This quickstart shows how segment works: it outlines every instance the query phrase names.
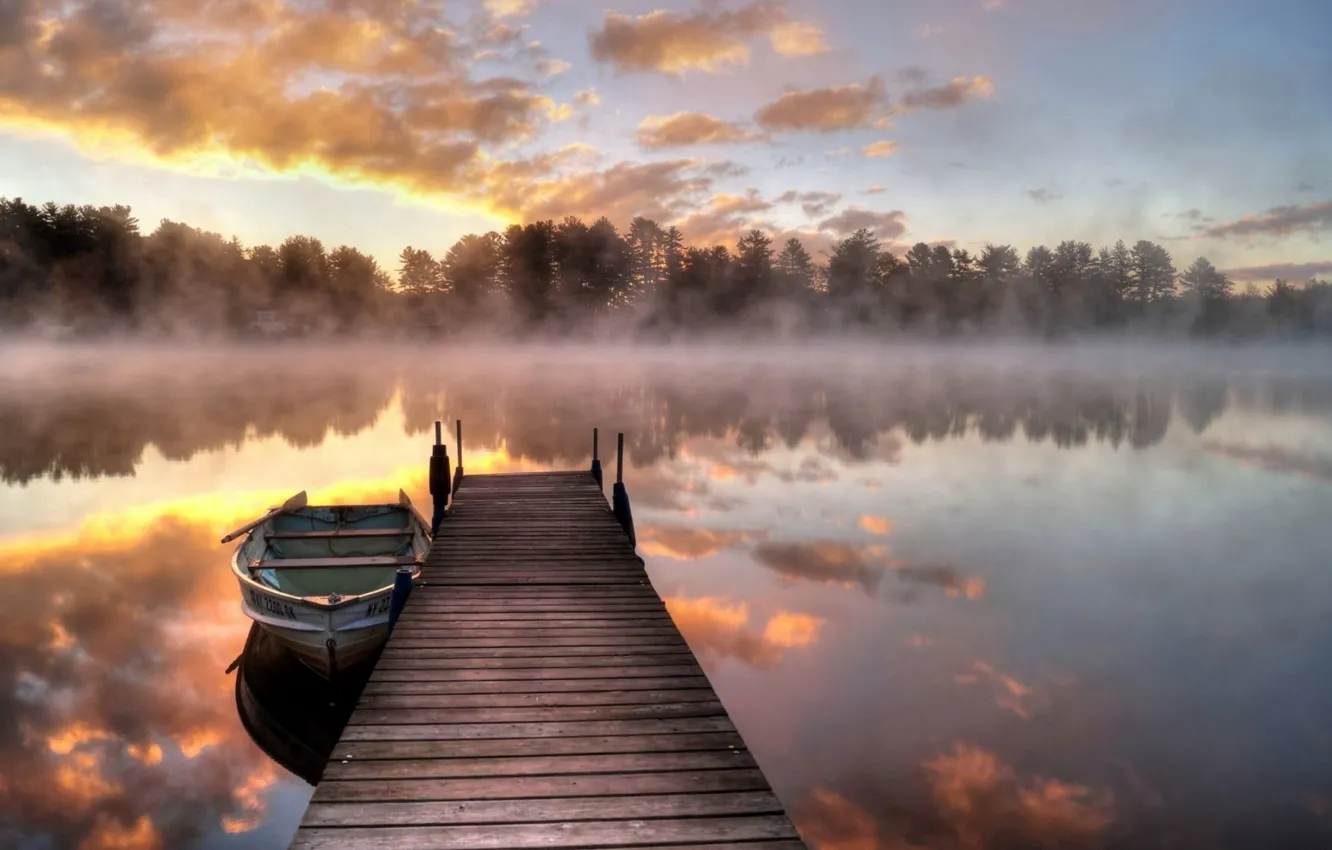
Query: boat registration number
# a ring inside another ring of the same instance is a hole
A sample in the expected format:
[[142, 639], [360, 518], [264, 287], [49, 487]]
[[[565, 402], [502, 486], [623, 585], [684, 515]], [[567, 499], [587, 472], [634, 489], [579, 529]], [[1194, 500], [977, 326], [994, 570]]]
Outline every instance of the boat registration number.
[[389, 611], [391, 602], [391, 598], [386, 596], [372, 601], [368, 604], [365, 616], [372, 617]]
[[249, 592], [252, 604], [257, 608], [270, 614], [293, 620], [298, 619], [293, 606], [250, 589]]

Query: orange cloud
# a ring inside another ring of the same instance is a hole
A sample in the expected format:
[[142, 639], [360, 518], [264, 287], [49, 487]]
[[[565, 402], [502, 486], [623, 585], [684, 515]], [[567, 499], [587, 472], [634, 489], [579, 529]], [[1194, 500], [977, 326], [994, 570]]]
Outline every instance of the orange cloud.
[[898, 151], [899, 146], [897, 142], [893, 140], [883, 140], [872, 143], [861, 148], [862, 156], [869, 159], [890, 157]]
[[947, 595], [954, 598], [979, 599], [983, 597], [987, 586], [983, 577], [975, 576], [963, 576], [950, 564], [925, 564], [923, 565], [895, 565], [895, 571], [898, 577], [905, 581], [928, 585], [943, 589]]
[[[368, 19], [349, 8], [273, 3], [186, 4], [162, 0], [151, 4], [117, 6], [114, 14], [101, 13], [97, 4], [73, 5], [40, 19], [35, 3], [12, 31], [24, 41], [8, 54], [7, 76], [15, 82], [0, 99], [0, 125], [19, 131], [57, 132], [87, 151], [208, 173], [311, 173], [334, 182], [392, 188], [407, 194], [449, 197], [460, 207], [490, 211], [483, 194], [473, 189], [487, 165], [482, 147], [532, 138], [544, 123], [564, 117], [564, 108], [522, 81], [507, 77], [477, 81], [467, 76], [464, 61], [475, 49], [448, 27], [434, 4], [397, 4], [393, 14]], [[313, 88], [306, 82], [311, 75], [337, 75], [339, 84]], [[493, 28], [481, 41], [494, 42]]]
[[[0, 593], [24, 593], [33, 600], [0, 624], [7, 656], [21, 673], [19, 687], [0, 694], [0, 712], [27, 733], [0, 744], [6, 777], [0, 801], [0, 818], [17, 817], [26, 831], [49, 836], [55, 846], [98, 849], [188, 846], [221, 818], [261, 814], [267, 795], [248, 778], [263, 770], [276, 777], [273, 766], [254, 746], [236, 719], [231, 679], [221, 673], [241, 645], [248, 622], [235, 611], [235, 586], [224, 566], [230, 551], [217, 545], [217, 532], [273, 502], [262, 492], [245, 498], [208, 498], [124, 510], [119, 519], [99, 515], [80, 528], [0, 541]], [[173, 740], [188, 759], [166, 757], [162, 748]], [[46, 638], [56, 624], [67, 637], [59, 648]], [[76, 653], [81, 663], [70, 665], [69, 653]]]
[[901, 110], [925, 109], [943, 109], [954, 108], [971, 99], [988, 97], [994, 93], [994, 82], [989, 77], [981, 75], [970, 78], [957, 76], [943, 86], [914, 90], [901, 97]]
[[1049, 702], [1048, 696], [1041, 690], [1022, 682], [1015, 677], [995, 669], [992, 665], [978, 660], [973, 663], [971, 672], [955, 676], [955, 681], [961, 685], [968, 685], [983, 681], [990, 683], [996, 706], [1025, 719], [1030, 718], [1032, 714], [1048, 706]]
[[701, 113], [691, 112], [682, 112], [667, 116], [649, 116], [640, 123], [636, 135], [638, 143], [647, 150], [655, 150], [706, 144], [731, 144], [762, 139], [761, 135], [746, 129], [740, 125]]
[[866, 547], [833, 541], [822, 540], [799, 543], [761, 543], [753, 550], [753, 557], [760, 564], [776, 571], [785, 577], [847, 587], [860, 586], [866, 594], [873, 595], [883, 576], [885, 568], [884, 559], [886, 552], [880, 547]]
[[702, 658], [736, 658], [756, 667], [767, 668], [779, 662], [786, 650], [812, 645], [816, 641], [823, 621], [819, 618], [803, 613], [779, 612], [772, 617], [761, 632], [749, 627], [749, 608], [747, 603], [712, 597], [693, 598], [680, 595], [664, 597], [668, 611], [693, 650]]
[[851, 207], [836, 215], [819, 222], [820, 229], [843, 235], [850, 235], [860, 229], [868, 229], [881, 239], [894, 240], [905, 234], [907, 229], [905, 212], [899, 210], [880, 212], [867, 210], [856, 207]]
[[644, 526], [637, 534], [639, 548], [647, 557], [660, 557], [675, 560], [695, 560], [713, 556], [723, 550], [752, 542], [756, 535], [743, 531], [726, 531], [670, 526]]
[[825, 623], [823, 619], [807, 614], [781, 611], [771, 617], [764, 628], [763, 637], [770, 644], [783, 647], [802, 647], [810, 645], [817, 641], [821, 630]]
[[1201, 236], [1220, 239], [1232, 237], [1277, 236], [1287, 236], [1297, 232], [1313, 234], [1332, 229], [1332, 199], [1303, 206], [1291, 205], [1275, 207], [1260, 214], [1251, 214], [1234, 221], [1222, 223], [1203, 229]]
[[534, 7], [534, 0], [484, 0], [484, 7], [490, 14], [496, 17], [519, 17], [529, 15]]
[[792, 818], [802, 838], [809, 846], [818, 850], [881, 850], [880, 831], [874, 817], [867, 811], [844, 797], [826, 789], [816, 787], [804, 798], [798, 801], [791, 811]]
[[1023, 783], [1012, 768], [999, 760], [993, 752], [958, 743], [953, 750], [925, 762], [923, 766], [930, 780], [936, 802], [967, 846], [984, 847], [1001, 836], [1044, 846], [1059, 846], [1088, 839], [1103, 831], [1114, 819], [1113, 795], [1108, 791], [1095, 791], [1085, 786], [1037, 776]]
[[866, 515], [858, 518], [857, 525], [862, 529], [872, 534], [879, 535], [889, 535], [892, 531], [892, 521], [885, 517], [872, 516]]
[[828, 50], [821, 31], [811, 23], [792, 21], [784, 3], [779, 0], [757, 0], [733, 10], [725, 11], [706, 9], [687, 14], [658, 10], [637, 17], [608, 11], [601, 28], [590, 35], [591, 53], [596, 60], [613, 65], [618, 72], [657, 72], [675, 75], [690, 71], [717, 73], [730, 67], [747, 65], [751, 57], [750, 41], [760, 37], [768, 39], [774, 51], [785, 56], [806, 56]]
[[163, 846], [162, 837], [149, 817], [145, 815], [138, 817], [130, 827], [123, 826], [120, 821], [106, 815], [99, 815], [93, 830], [78, 846], [78, 850], [155, 850]]
[[793, 90], [785, 92], [775, 101], [760, 108], [755, 116], [756, 123], [770, 131], [815, 131], [827, 133], [868, 127], [888, 114], [888, 97], [881, 77], [872, 77], [867, 84], [854, 84], [809, 90]]

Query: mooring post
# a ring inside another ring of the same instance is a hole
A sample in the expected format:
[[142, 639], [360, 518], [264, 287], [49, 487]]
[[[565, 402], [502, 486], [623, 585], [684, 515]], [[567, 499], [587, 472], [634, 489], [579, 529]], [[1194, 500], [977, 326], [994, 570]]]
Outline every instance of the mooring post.
[[433, 502], [433, 514], [431, 524], [432, 537], [437, 534], [440, 523], [445, 517], [450, 494], [450, 461], [446, 447], [442, 442], [442, 422], [437, 420], [435, 424], [435, 440], [429, 465], [429, 487]]
[[597, 483], [599, 487], [603, 487], [603, 473], [601, 464], [598, 453], [598, 437], [599, 429], [594, 427], [593, 432], [593, 443], [591, 472], [592, 476]]
[[462, 436], [462, 424], [461, 419], [456, 419], [456, 447], [457, 465], [454, 472], [453, 485], [453, 490], [456, 494], [461, 482], [464, 474], [463, 469]]
[[412, 590], [413, 583], [412, 570], [408, 567], [400, 567], [396, 572], [390, 600], [389, 621], [389, 629], [391, 633], [402, 610]]
[[629, 500], [623, 481], [623, 463], [624, 433], [619, 433], [617, 439], [616, 482], [613, 486], [612, 507], [614, 515], [628, 536], [632, 545], [636, 546], [636, 539]]

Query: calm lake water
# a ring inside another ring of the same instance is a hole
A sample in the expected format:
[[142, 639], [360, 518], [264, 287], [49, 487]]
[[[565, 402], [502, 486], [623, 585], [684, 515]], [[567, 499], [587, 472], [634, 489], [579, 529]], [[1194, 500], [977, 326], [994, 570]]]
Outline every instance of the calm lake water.
[[650, 576], [811, 848], [1208, 847], [1332, 847], [1332, 352], [1325, 349], [988, 348], [395, 350], [271, 348], [261, 350], [9, 349], [0, 351], [0, 628], [0, 846], [27, 848], [284, 848], [312, 789], [264, 755], [239, 720], [231, 664], [248, 634], [220, 534], [303, 488], [315, 503], [393, 499], [400, 487], [427, 509], [426, 464], [434, 419], [462, 419], [467, 472], [585, 467], [593, 428], [626, 432], [627, 482]]

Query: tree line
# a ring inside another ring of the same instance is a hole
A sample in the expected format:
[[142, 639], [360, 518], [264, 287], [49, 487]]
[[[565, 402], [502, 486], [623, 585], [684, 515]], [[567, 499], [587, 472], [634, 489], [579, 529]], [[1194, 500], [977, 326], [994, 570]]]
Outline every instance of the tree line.
[[732, 248], [687, 246], [681, 230], [639, 217], [623, 233], [604, 216], [590, 225], [576, 217], [511, 225], [502, 232], [466, 235], [440, 256], [410, 245], [401, 252], [396, 280], [371, 257], [348, 245], [329, 250], [313, 236], [291, 236], [278, 246], [244, 246], [238, 241], [165, 219], [146, 236], [128, 207], [29, 205], [18, 199], [0, 199], [0, 302], [4, 324], [14, 328], [46, 321], [93, 333], [98, 329], [206, 333], [245, 330], [257, 310], [272, 309], [303, 328], [330, 333], [399, 328], [441, 333], [473, 328], [570, 333], [600, 319], [626, 333], [645, 334], [742, 326], [812, 332], [856, 329], [944, 334], [995, 332], [1052, 336], [1091, 329], [1250, 335], [1277, 332], [1332, 333], [1332, 284], [1313, 279], [1300, 285], [1281, 279], [1264, 291], [1237, 292], [1232, 282], [1203, 256], [1181, 270], [1167, 248], [1146, 239], [1099, 248], [1077, 239], [1028, 249], [988, 244], [978, 253], [941, 244], [917, 243], [899, 257], [864, 228], [833, 244], [825, 258], [815, 258], [798, 238], [787, 239], [779, 248], [764, 231], [750, 230]]

